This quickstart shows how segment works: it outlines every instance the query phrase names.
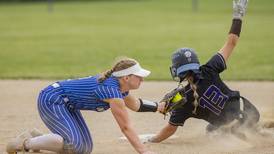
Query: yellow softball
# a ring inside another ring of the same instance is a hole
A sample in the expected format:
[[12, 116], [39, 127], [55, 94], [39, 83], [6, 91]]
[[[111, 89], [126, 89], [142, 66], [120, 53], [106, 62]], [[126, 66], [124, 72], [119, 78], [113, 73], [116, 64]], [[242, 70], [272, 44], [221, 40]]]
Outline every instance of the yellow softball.
[[179, 92], [172, 98], [171, 102], [175, 103], [180, 101], [184, 98], [182, 96]]

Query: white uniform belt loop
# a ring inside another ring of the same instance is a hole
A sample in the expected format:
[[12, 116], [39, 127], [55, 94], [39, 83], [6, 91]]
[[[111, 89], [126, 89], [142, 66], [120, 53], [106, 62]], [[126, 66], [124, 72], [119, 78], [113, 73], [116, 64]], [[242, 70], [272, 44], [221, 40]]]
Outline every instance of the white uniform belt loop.
[[54, 83], [51, 85], [53, 88], [57, 88], [60, 87], [60, 84], [56, 83]]
[[68, 97], [64, 97], [63, 99], [65, 103], [69, 102], [69, 98]]
[[[60, 86], [60, 84], [58, 83], [53, 83], [51, 86], [54, 88], [59, 88]], [[70, 102], [69, 101], [69, 98], [67, 97], [63, 97], [63, 101], [66, 103]]]

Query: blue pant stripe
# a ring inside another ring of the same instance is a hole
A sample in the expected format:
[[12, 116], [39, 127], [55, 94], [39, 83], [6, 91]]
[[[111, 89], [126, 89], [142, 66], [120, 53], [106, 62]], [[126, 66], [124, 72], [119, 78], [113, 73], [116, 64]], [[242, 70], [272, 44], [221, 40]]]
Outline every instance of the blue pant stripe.
[[62, 130], [67, 130], [67, 128], [61, 125], [63, 124], [61, 122], [60, 124], [59, 117], [58, 119], [57, 115], [54, 114], [52, 109], [47, 106], [43, 106], [42, 108], [40, 105], [40, 108], [44, 118], [45, 119], [48, 121], [55, 123], [61, 127], [63, 128], [59, 128]]
[[82, 132], [81, 130], [83, 137], [84, 135], [85, 142], [87, 147], [90, 147], [87, 149], [92, 149], [92, 144], [93, 146], [91, 135], [85, 122], [80, 111], [79, 110], [77, 115], [76, 113], [76, 117], [80, 123], [80, 125], [82, 129], [81, 128]]
[[84, 120], [80, 111], [78, 110], [74, 110], [72, 111], [67, 108], [60, 94], [61, 90], [56, 90], [54, 89], [49, 91], [41, 93], [38, 98], [38, 107], [40, 115], [42, 119], [46, 125], [52, 132], [60, 135], [63, 137], [66, 144], [72, 144], [77, 154], [86, 154], [91, 153], [93, 146], [92, 139], [87, 126]]
[[[63, 134], [63, 136], [67, 136], [68, 139], [69, 137], [69, 135], [63, 130], [68, 130], [67, 128], [60, 123], [58, 119], [55, 115], [55, 114], [50, 115], [51, 111], [46, 105], [41, 106], [40, 102], [39, 105], [38, 105], [41, 117], [47, 126], [49, 126], [55, 129], [50, 129], [54, 132], [59, 132], [56, 134]], [[43, 102], [43, 99], [42, 100]], [[56, 127], [53, 127], [54, 126]]]
[[81, 144], [80, 137], [76, 130], [74, 125], [76, 124], [74, 123], [72, 118], [69, 112], [62, 107], [61, 109], [59, 105], [58, 107], [57, 105], [59, 112], [62, 114], [60, 115], [68, 127], [69, 128], [69, 132], [67, 132], [71, 134], [71, 139], [68, 140], [72, 143], [70, 144], [74, 144], [76, 150], [77, 148], [77, 151], [80, 151], [81, 147], [80, 149]]

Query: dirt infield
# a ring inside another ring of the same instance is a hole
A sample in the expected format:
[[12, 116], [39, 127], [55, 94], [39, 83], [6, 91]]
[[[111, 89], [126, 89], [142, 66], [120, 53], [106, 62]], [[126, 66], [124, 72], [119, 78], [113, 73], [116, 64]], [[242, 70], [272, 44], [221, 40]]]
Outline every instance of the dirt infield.
[[[274, 130], [270, 129], [265, 130], [271, 133], [267, 136], [263, 136], [254, 134], [249, 134], [247, 140], [243, 140], [232, 135], [206, 135], [205, 131], [205, 127], [207, 123], [201, 120], [191, 119], [186, 122], [184, 127], [178, 129], [175, 135], [179, 137], [174, 139], [169, 139], [161, 143], [155, 144], [147, 144], [147, 146], [160, 154], [211, 154], [232, 154], [236, 153], [269, 154], [274, 154]], [[16, 136], [22, 131], [36, 127], [47, 134], [48, 130], [40, 119], [36, 107], [36, 99], [39, 91], [53, 81], [21, 80], [0, 80], [0, 96], [1, 100], [0, 117], [1, 122], [0, 133], [0, 153], [4, 153], [6, 144], [11, 138]], [[93, 154], [127, 154], [136, 153], [128, 142], [119, 140], [122, 135], [114, 119], [109, 111], [100, 113], [88, 111], [84, 111], [83, 114], [90, 129], [93, 138], [94, 146]], [[274, 120], [274, 82], [226, 82], [233, 89], [240, 90], [242, 95], [247, 97], [259, 110], [261, 114], [261, 122], [265, 121]], [[129, 111], [131, 119], [134, 125], [136, 130], [139, 134], [150, 133], [157, 133], [168, 121], [167, 117], [165, 121], [162, 115], [155, 113], [137, 113]], [[158, 100], [166, 92], [176, 86], [176, 82], [144, 82], [140, 89], [133, 92], [135, 96], [154, 100]], [[44, 150], [43, 153], [50, 153]]]

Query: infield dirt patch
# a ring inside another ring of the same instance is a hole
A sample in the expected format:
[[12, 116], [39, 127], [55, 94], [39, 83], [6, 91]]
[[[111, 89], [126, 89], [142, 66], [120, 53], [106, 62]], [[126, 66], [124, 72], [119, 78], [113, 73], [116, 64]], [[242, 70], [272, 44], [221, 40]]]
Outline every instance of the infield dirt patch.
[[[205, 130], [207, 123], [201, 120], [191, 119], [186, 122], [184, 127], [179, 128], [175, 134], [179, 138], [169, 139], [161, 143], [155, 144], [150, 143], [146, 145], [154, 151], [160, 154], [199, 154], [232, 154], [236, 153], [247, 154], [256, 154], [261, 153], [274, 154], [274, 130], [270, 129], [264, 129], [270, 134], [267, 136], [263, 136], [256, 134], [249, 134], [247, 140], [243, 140], [232, 135], [228, 134], [206, 135]], [[4, 153], [6, 143], [21, 132], [35, 127], [41, 130], [45, 133], [49, 132], [41, 120], [36, 108], [36, 101], [39, 91], [54, 81], [22, 80], [0, 80], [0, 96], [1, 100], [0, 117], [1, 122], [0, 133], [0, 153]], [[136, 153], [128, 142], [119, 140], [122, 135], [110, 111], [100, 113], [89, 111], [82, 111], [92, 135], [94, 144], [93, 154], [127, 154]], [[231, 89], [239, 90], [243, 96], [247, 97], [259, 110], [261, 114], [261, 122], [274, 120], [274, 82], [226, 82]], [[159, 131], [168, 121], [168, 117], [164, 120], [163, 115], [156, 113], [137, 113], [129, 111], [131, 120], [138, 134], [155, 133]], [[137, 97], [158, 101], [166, 92], [176, 87], [176, 82], [144, 82], [140, 89], [132, 92]], [[49, 152], [43, 151], [43, 153], [51, 153]]]

